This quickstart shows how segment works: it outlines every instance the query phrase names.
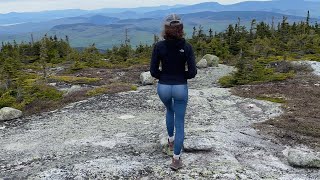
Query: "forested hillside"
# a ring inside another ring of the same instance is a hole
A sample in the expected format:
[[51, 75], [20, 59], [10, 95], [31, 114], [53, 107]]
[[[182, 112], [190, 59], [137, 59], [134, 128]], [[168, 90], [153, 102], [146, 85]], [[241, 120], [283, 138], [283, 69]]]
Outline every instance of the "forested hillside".
[[[70, 42], [70, 46], [83, 48], [95, 43], [98, 49], [103, 49], [112, 48], [113, 45], [117, 45], [124, 41], [125, 29], [127, 29], [131, 45], [135, 46], [141, 43], [149, 45], [153, 43], [153, 34], [159, 35], [162, 24], [163, 16], [155, 18], [147, 16], [143, 18], [137, 19], [129, 15], [126, 19], [115, 18], [102, 15], [96, 15], [92, 14], [85, 17], [81, 16], [68, 18], [56, 19], [48, 21], [33, 23], [25, 23], [8, 26], [0, 26], [0, 41], [11, 42], [14, 40], [19, 43], [23, 41], [30, 41], [31, 34], [35, 40], [39, 40], [45, 35], [62, 37], [69, 36]], [[288, 17], [287, 22], [290, 23], [304, 21], [304, 17], [298, 16], [286, 15], [277, 13], [261, 11], [225, 11], [219, 12], [203, 11], [201, 12], [180, 14], [184, 22], [184, 26], [187, 38], [191, 38], [193, 27], [204, 26], [203, 30], [208, 33], [210, 28], [215, 32], [222, 32], [227, 28], [230, 23], [237, 23], [237, 18], [241, 18], [241, 25], [245, 26], [249, 30], [252, 19], [256, 19], [257, 22], [263, 21], [268, 24], [274, 23], [277, 24], [282, 21], [283, 16]], [[310, 18], [310, 23], [313, 24], [319, 19]]]

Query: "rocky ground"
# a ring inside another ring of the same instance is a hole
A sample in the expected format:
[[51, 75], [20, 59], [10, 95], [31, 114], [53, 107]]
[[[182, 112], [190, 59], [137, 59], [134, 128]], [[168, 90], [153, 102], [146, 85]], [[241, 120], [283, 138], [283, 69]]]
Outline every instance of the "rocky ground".
[[165, 134], [164, 108], [156, 94], [155, 85], [142, 87], [135, 91], [97, 96], [86, 100], [71, 104], [59, 110], [23, 118], [10, 122], [0, 123], [0, 179], [123, 179], [280, 179], [284, 180], [299, 179], [320, 179], [320, 174], [318, 169], [295, 168], [289, 165], [287, 158], [289, 147], [276, 143], [266, 136], [262, 136], [253, 128], [252, 124], [265, 121], [271, 118], [281, 115], [282, 110], [279, 104], [231, 95], [230, 89], [219, 88], [216, 84], [217, 78], [231, 72], [233, 68], [222, 65], [217, 67], [200, 70], [196, 79], [190, 81], [189, 102], [186, 118], [185, 152], [182, 157], [185, 167], [178, 172], [174, 172], [169, 169], [170, 157], [161, 153], [163, 141]]
[[261, 131], [265, 135], [271, 135], [273, 140], [291, 146], [295, 146], [295, 144], [303, 144], [312, 148], [320, 152], [320, 96], [320, 62], [311, 62], [305, 61], [299, 63], [304, 64], [308, 64], [315, 70], [312, 72], [298, 72], [295, 77], [279, 82], [273, 82], [250, 85], [240, 86], [233, 88], [232, 92], [236, 95], [247, 98], [265, 98], [265, 97], [282, 99], [283, 103], [284, 113], [280, 116], [262, 123], [255, 124], [255, 127]]

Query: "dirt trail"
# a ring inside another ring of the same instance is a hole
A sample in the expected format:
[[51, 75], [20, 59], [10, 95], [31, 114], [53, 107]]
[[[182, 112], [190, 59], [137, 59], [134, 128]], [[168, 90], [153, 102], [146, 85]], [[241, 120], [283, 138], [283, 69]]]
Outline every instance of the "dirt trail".
[[177, 172], [172, 172], [169, 168], [170, 158], [161, 153], [161, 145], [160, 140], [165, 131], [164, 120], [164, 109], [155, 92], [155, 86], [140, 87], [138, 91], [122, 93], [111, 95], [103, 95], [72, 104], [60, 110], [20, 119], [8, 124], [6, 128], [0, 130], [0, 179], [134, 179], [138, 178], [147, 179], [281, 179], [285, 180], [298, 179], [320, 179], [318, 170], [297, 169], [289, 166], [282, 152], [286, 147], [273, 143], [270, 139], [261, 136], [250, 126], [254, 123], [261, 122], [273, 117], [278, 116], [282, 113], [279, 104], [240, 97], [231, 95], [230, 90], [217, 87], [216, 82], [218, 78], [232, 71], [231, 67], [220, 65], [219, 67], [200, 70], [198, 76], [195, 80], [190, 81], [189, 102], [186, 118], [186, 132], [185, 149], [189, 151], [184, 153], [182, 158], [186, 167]]

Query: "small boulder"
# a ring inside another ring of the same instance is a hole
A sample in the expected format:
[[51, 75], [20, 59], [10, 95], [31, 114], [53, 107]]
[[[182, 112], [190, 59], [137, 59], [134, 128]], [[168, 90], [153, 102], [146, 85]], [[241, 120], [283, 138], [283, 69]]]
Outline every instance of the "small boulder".
[[241, 109], [246, 111], [247, 112], [262, 112], [263, 110], [255, 104], [248, 104], [244, 103], [246, 104], [241, 104], [240, 107]]
[[65, 96], [69, 95], [82, 90], [83, 88], [79, 85], [72, 85], [69, 89], [65, 90], [67, 92], [63, 95]]
[[68, 93], [72, 93], [78, 91], [79, 91], [83, 88], [79, 85], [72, 85], [68, 92]]
[[195, 65], [199, 68], [207, 68], [208, 67], [208, 63], [206, 59], [202, 59]]
[[207, 61], [208, 66], [211, 67], [218, 67], [219, 61], [220, 60], [219, 57], [215, 56], [216, 55], [207, 54], [201, 59], [206, 59]]
[[12, 108], [8, 107], [3, 107], [5, 108], [0, 109], [0, 121], [3, 121], [10, 120], [18, 118], [22, 116], [22, 111]]
[[320, 168], [320, 152], [314, 152], [310, 150], [306, 149], [289, 149], [287, 158], [290, 165], [295, 167], [310, 168]]
[[144, 85], [150, 85], [154, 84], [154, 79], [151, 75], [150, 71], [146, 72], [144, 72], [140, 74], [140, 80], [142, 84], [142, 85], [146, 86]]
[[49, 87], [50, 86], [56, 87], [57, 85], [57, 83], [48, 83]]

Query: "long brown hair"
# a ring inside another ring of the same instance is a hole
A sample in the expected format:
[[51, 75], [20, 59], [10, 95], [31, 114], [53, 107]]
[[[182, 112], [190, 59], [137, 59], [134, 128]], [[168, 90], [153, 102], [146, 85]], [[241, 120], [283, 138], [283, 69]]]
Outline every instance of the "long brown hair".
[[164, 29], [162, 33], [163, 38], [167, 40], [174, 39], [182, 39], [184, 37], [183, 24], [178, 24], [180, 25], [172, 26], [164, 25]]

